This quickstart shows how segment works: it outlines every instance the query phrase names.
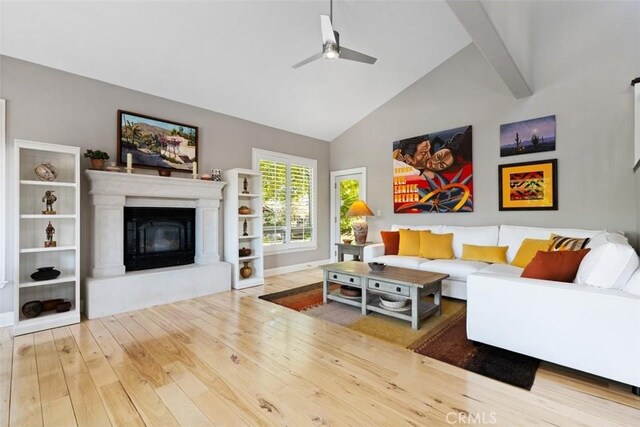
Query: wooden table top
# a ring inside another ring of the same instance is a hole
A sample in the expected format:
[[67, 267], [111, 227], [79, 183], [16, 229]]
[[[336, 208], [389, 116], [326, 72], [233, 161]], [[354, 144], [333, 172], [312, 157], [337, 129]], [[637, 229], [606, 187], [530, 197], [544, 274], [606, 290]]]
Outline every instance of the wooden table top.
[[440, 281], [449, 277], [449, 275], [445, 274], [406, 268], [389, 266], [379, 272], [372, 271], [369, 267], [367, 263], [354, 261], [346, 261], [337, 263], [327, 264], [320, 267], [321, 269], [336, 272], [355, 275], [402, 284], [417, 286], [425, 286]]

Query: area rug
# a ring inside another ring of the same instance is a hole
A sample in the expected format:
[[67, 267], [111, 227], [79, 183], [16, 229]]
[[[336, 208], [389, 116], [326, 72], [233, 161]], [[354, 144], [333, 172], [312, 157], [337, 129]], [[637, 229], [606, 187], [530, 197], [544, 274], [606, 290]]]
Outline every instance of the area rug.
[[[540, 360], [516, 353], [486, 345], [475, 346], [466, 337], [466, 305], [463, 301], [446, 298], [442, 298], [442, 314], [438, 316], [431, 316], [423, 321], [419, 330], [413, 330], [408, 322], [375, 313], [363, 316], [359, 308], [334, 302], [324, 305], [322, 301], [322, 282], [288, 290], [260, 296], [261, 299], [298, 311], [310, 316], [339, 324], [354, 330], [410, 349], [418, 353], [496, 380], [528, 390], [532, 387]], [[433, 297], [424, 297], [427, 301]], [[331, 287], [337, 288], [338, 284]]]

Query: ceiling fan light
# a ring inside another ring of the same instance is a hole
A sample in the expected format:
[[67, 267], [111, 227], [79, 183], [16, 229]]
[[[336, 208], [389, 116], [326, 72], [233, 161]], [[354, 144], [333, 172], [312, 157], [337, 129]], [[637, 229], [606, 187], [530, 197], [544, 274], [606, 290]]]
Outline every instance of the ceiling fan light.
[[332, 43], [326, 43], [323, 48], [323, 58], [331, 60], [336, 59], [339, 57], [339, 53], [338, 49], [336, 45]]

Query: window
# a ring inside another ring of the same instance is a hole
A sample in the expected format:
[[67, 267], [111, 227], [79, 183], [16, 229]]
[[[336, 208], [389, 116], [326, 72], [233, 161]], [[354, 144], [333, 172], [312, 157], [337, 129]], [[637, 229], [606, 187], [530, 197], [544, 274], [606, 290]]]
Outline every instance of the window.
[[263, 231], [263, 242], [266, 253], [284, 252], [317, 249], [316, 226], [316, 160], [309, 159], [261, 150], [253, 149], [253, 167], [262, 173]]

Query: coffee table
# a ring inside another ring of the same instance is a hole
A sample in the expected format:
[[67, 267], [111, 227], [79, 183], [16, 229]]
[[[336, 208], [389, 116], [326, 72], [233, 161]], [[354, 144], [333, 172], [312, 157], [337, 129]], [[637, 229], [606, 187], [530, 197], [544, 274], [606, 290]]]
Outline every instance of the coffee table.
[[[388, 266], [380, 272], [373, 272], [366, 263], [351, 261], [323, 265], [323, 300], [325, 304], [330, 300], [362, 308], [362, 314], [367, 315], [371, 311], [411, 322], [412, 329], [418, 329], [420, 320], [434, 314], [441, 315], [441, 286], [442, 280], [450, 276], [444, 274], [405, 268]], [[410, 309], [405, 312], [392, 310], [380, 306], [380, 295], [391, 295], [403, 297], [411, 300]], [[362, 289], [361, 297], [347, 297], [341, 294], [340, 290], [330, 291], [329, 283], [334, 283]], [[434, 303], [421, 301], [422, 296], [434, 295]]]

